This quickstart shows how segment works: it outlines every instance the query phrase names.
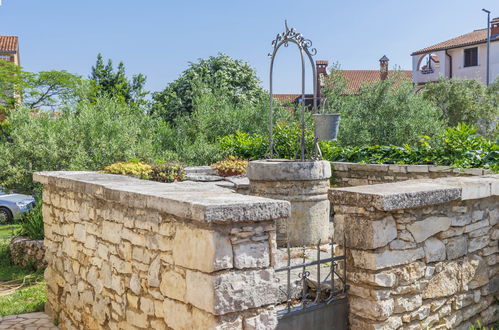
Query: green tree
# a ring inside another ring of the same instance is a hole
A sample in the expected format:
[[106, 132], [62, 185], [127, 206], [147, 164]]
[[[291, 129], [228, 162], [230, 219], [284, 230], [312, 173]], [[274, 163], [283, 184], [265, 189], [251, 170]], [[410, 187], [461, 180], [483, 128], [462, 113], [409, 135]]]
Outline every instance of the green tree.
[[159, 115], [170, 122], [174, 122], [175, 118], [181, 115], [187, 115], [193, 112], [194, 106], [194, 101], [198, 95], [195, 93], [216, 93], [220, 95], [224, 95], [235, 105], [242, 103], [256, 103], [260, 102], [265, 91], [261, 88], [260, 83], [253, 68], [246, 63], [240, 60], [236, 60], [224, 54], [220, 54], [206, 59], [201, 59], [196, 63], [190, 63], [189, 68], [184, 71], [179, 78], [171, 83], [162, 91], [153, 94], [152, 113]]
[[387, 145], [391, 144], [400, 145], [417, 142], [421, 136], [434, 136], [443, 130], [443, 123], [440, 118], [438, 108], [419, 94], [415, 93], [413, 83], [403, 79], [396, 74], [392, 74], [387, 80], [362, 85], [356, 94], [348, 94], [340, 87], [345, 85], [341, 74], [333, 72], [326, 86], [325, 94], [328, 100], [328, 111], [340, 113], [342, 117], [339, 131], [338, 139], [342, 145], [360, 146], [367, 145]]
[[33, 188], [32, 173], [36, 171], [51, 170], [98, 170], [117, 161], [127, 161], [134, 158], [147, 161], [161, 160], [176, 160], [176, 155], [165, 149], [163, 143], [170, 132], [165, 123], [112, 98], [106, 97], [99, 97], [91, 102], [84, 100], [63, 108], [62, 114], [55, 117], [46, 112], [40, 112], [34, 117], [32, 109], [20, 106], [8, 116], [9, 132], [9, 139], [0, 143], [0, 186], [23, 191], [31, 192]]
[[54, 109], [58, 107], [64, 102], [68, 101], [72, 98], [76, 97], [76, 89], [82, 81], [80, 77], [64, 71], [44, 71], [37, 73], [26, 72], [20, 67], [13, 63], [2, 61], [0, 59], [0, 110], [9, 110], [20, 104], [32, 109], [47, 108]]
[[122, 61], [120, 62], [115, 71], [111, 58], [105, 65], [102, 55], [98, 53], [96, 64], [92, 68], [90, 76], [89, 76], [91, 88], [91, 99], [94, 99], [100, 96], [106, 96], [113, 97], [129, 105], [140, 106], [146, 104], [145, 96], [149, 93], [143, 90], [147, 78], [143, 74], [133, 75], [130, 80], [126, 76], [125, 67]]
[[5, 115], [7, 110], [13, 108], [16, 104], [20, 102], [22, 94], [24, 89], [27, 85], [26, 78], [26, 74], [20, 67], [13, 63], [1, 60], [0, 61], [0, 116]]
[[478, 81], [474, 80], [448, 79], [450, 80], [442, 79], [440, 81], [430, 84], [426, 84], [422, 92], [424, 98], [430, 101], [439, 107], [443, 118], [449, 126], [455, 126], [460, 122], [475, 125], [479, 125], [487, 131], [490, 123], [495, 120], [499, 113], [499, 82], [490, 85], [488, 88]]
[[23, 98], [22, 96], [24, 106], [32, 109], [47, 108], [54, 110], [60, 107], [63, 103], [71, 101], [78, 97], [77, 89], [82, 82], [81, 77], [64, 71], [43, 71], [35, 74], [31, 73], [26, 73], [26, 86], [23, 92]]

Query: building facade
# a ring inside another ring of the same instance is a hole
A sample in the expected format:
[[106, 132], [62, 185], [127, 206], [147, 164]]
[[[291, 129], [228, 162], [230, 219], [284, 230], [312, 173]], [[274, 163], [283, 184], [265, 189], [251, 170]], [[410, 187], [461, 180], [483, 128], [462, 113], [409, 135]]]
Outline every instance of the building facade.
[[[412, 73], [413, 81], [418, 84], [423, 84], [436, 81], [442, 78], [448, 79], [452, 78], [467, 79], [474, 79], [486, 83], [487, 69], [487, 29], [480, 29], [440, 43], [419, 50], [412, 53]], [[491, 23], [490, 43], [489, 80], [491, 83], [499, 77], [499, 17], [493, 19]]]
[[4, 36], [0, 35], [0, 60], [2, 60], [14, 63], [20, 66], [20, 57], [18, 37], [16, 36]]

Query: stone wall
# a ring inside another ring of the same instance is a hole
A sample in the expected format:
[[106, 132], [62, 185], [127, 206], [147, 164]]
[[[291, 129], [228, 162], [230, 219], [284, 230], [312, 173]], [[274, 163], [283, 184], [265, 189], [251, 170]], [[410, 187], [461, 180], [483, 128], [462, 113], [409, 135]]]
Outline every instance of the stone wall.
[[22, 267], [32, 266], [37, 269], [47, 266], [44, 259], [45, 249], [43, 242], [43, 240], [33, 240], [27, 237], [18, 236], [11, 239], [9, 247], [12, 262], [17, 265], [24, 266]]
[[43, 206], [47, 268], [45, 273], [48, 301], [46, 308], [58, 321], [60, 329], [263, 329], [275, 327], [277, 320], [272, 306], [277, 295], [274, 270], [275, 221], [288, 217], [290, 209], [289, 202], [237, 194], [211, 183], [185, 182], [167, 184], [140, 180], [128, 177], [87, 172], [43, 172], [35, 174], [34, 179], [44, 185]]
[[409, 165], [387, 164], [365, 164], [341, 162], [332, 162], [333, 172], [333, 184], [339, 187], [344, 187], [385, 183], [409, 180], [418, 179], [425, 179], [446, 177], [467, 176], [476, 176], [490, 174], [489, 170], [477, 168], [459, 169], [446, 166], [426, 165]]
[[330, 189], [330, 198], [334, 206], [337, 240], [342, 250], [346, 245], [348, 283], [350, 287], [348, 293], [351, 329], [466, 329], [478, 319], [483, 324], [490, 324], [498, 320], [496, 299], [499, 285], [498, 245], [499, 233], [499, 175], [469, 178], [449, 178], [430, 180], [418, 180], [376, 185]]

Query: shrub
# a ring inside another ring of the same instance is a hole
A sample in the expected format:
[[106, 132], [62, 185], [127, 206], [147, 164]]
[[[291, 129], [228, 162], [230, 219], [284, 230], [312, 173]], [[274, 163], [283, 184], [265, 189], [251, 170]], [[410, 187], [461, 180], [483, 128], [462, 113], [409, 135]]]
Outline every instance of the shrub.
[[135, 158], [150, 162], [159, 159], [169, 159], [176, 160], [177, 156], [164, 146], [172, 133], [166, 124], [118, 101], [108, 98], [98, 98], [95, 103], [83, 102], [73, 106], [66, 107], [60, 116], [55, 117], [43, 112], [34, 113], [26, 108], [18, 108], [10, 113], [5, 131], [5, 140], [0, 142], [0, 186], [17, 190], [30, 192], [34, 187], [31, 174], [36, 171], [63, 170], [100, 170], [106, 165]]
[[395, 72], [387, 80], [362, 85], [356, 94], [346, 94], [345, 86], [342, 76], [333, 72], [329, 79], [325, 93], [329, 101], [327, 103], [329, 112], [337, 112], [341, 114], [341, 122], [338, 139], [342, 145], [358, 146], [375, 145], [399, 145], [416, 143], [422, 135], [433, 136], [438, 134], [445, 128], [438, 106], [423, 98], [421, 94], [415, 92], [415, 88], [413, 82], [401, 80]]
[[[419, 142], [411, 145], [407, 144], [400, 146], [391, 145], [359, 146], [342, 146], [337, 142], [324, 141], [319, 143], [322, 153], [323, 159], [334, 161], [374, 163], [425, 164], [445, 165], [455, 167], [479, 167], [499, 170], [499, 145], [477, 134], [477, 127], [459, 123], [457, 127], [448, 129], [437, 136], [421, 138]], [[268, 139], [258, 134], [251, 135], [239, 132], [220, 139], [220, 144], [223, 151], [228, 155], [250, 159], [264, 158], [268, 146]], [[298, 141], [301, 132], [288, 126], [276, 126], [276, 150], [280, 150], [279, 157], [290, 159], [297, 157], [294, 151], [300, 145], [296, 144], [291, 147], [289, 141]], [[311, 132], [306, 133], [308, 150], [311, 150]]]
[[[256, 134], [251, 135], [244, 132], [239, 131], [234, 134], [223, 137], [218, 140], [221, 148], [225, 155], [235, 155], [242, 158], [251, 160], [265, 158], [269, 153], [269, 139], [268, 135]], [[275, 124], [273, 131], [274, 147], [274, 158], [295, 159], [300, 158], [301, 142], [301, 124], [296, 122], [281, 121]], [[313, 132], [310, 128], [306, 128], [305, 136], [306, 152], [306, 158], [311, 158], [313, 150]]]
[[161, 162], [153, 165], [152, 170], [149, 175], [149, 179], [154, 181], [163, 182], [167, 183], [177, 181], [181, 181], [185, 180], [185, 170], [183, 165], [179, 163], [173, 162]]
[[20, 226], [19, 230], [17, 234], [21, 236], [26, 236], [31, 239], [38, 240], [44, 239], [44, 225], [42, 211], [42, 201], [38, 193], [35, 197], [35, 204], [32, 209], [22, 215], [20, 222]]
[[499, 114], [499, 95], [498, 91], [499, 81], [487, 87], [480, 82], [475, 80], [449, 79], [442, 79], [436, 83], [426, 84], [421, 93], [423, 97], [439, 107], [441, 110], [441, 115], [449, 126], [455, 126], [461, 122], [473, 125], [481, 125], [487, 134], [492, 127], [489, 124], [494, 121]]
[[235, 176], [247, 174], [246, 173], [248, 165], [248, 161], [230, 155], [227, 159], [218, 162], [211, 165], [212, 168], [216, 169], [219, 176], [227, 177], [228, 176]]
[[129, 161], [127, 162], [117, 162], [111, 165], [106, 166], [103, 171], [104, 173], [126, 175], [131, 176], [143, 179], [148, 179], [150, 174], [153, 170], [151, 166], [142, 162], [136, 161]]

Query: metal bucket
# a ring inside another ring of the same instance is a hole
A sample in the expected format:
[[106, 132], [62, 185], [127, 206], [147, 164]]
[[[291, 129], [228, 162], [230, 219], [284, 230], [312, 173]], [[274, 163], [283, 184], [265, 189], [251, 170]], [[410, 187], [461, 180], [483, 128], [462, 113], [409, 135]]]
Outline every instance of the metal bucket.
[[315, 137], [320, 141], [332, 141], [337, 139], [337, 137], [340, 121], [340, 114], [337, 113], [333, 114], [313, 114], [315, 125]]

